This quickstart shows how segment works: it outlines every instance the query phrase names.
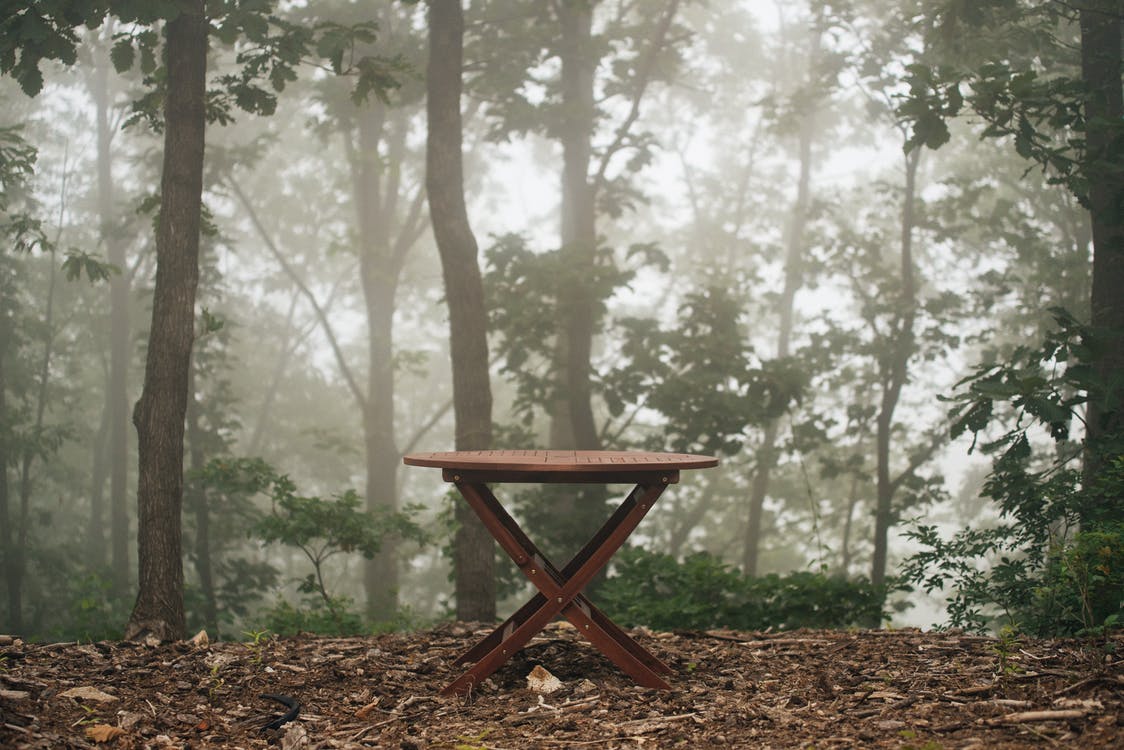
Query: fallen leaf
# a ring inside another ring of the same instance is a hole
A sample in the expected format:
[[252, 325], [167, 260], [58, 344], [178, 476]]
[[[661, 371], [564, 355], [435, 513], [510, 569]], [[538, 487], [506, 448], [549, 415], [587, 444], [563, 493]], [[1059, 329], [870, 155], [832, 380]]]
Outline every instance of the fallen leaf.
[[375, 700], [363, 706], [356, 711], [355, 716], [360, 719], [365, 719], [374, 711], [378, 708], [379, 700], [375, 698]]
[[118, 727], [106, 724], [99, 724], [88, 726], [85, 731], [86, 737], [97, 743], [108, 743], [126, 734], [125, 730]]
[[73, 687], [61, 693], [59, 697], [78, 699], [98, 702], [109, 703], [115, 702], [119, 700], [117, 697], [104, 692], [96, 688], [87, 686]]
[[562, 684], [560, 680], [540, 665], [536, 665], [527, 678], [528, 688], [536, 693], [543, 694], [549, 694], [561, 688]]
[[204, 630], [200, 630], [195, 636], [190, 639], [191, 645], [197, 648], [203, 648], [209, 646], [209, 638], [207, 632]]
[[0, 698], [13, 701], [20, 701], [28, 699], [30, 697], [30, 693], [26, 691], [12, 690], [0, 689]]

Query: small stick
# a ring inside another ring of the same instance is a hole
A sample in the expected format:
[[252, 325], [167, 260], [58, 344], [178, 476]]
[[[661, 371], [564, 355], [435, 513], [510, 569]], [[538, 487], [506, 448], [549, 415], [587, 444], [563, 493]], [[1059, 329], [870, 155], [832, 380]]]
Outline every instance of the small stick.
[[1060, 710], [1046, 710], [1019, 712], [988, 720], [987, 724], [1002, 724], [1068, 720], [1084, 718], [1085, 712], [1078, 709], [1064, 709]]

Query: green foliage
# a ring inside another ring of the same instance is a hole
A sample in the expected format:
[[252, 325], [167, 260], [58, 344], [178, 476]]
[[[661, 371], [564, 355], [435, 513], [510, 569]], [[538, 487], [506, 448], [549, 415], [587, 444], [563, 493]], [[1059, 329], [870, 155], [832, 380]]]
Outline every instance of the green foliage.
[[123, 636], [123, 624], [127, 621], [132, 602], [128, 596], [114, 596], [110, 578], [97, 573], [63, 575], [55, 578], [56, 583], [61, 580], [65, 583], [66, 590], [64, 596], [66, 607], [65, 617], [52, 621], [49, 637], [56, 640], [84, 640], [88, 641], [117, 640]]
[[[939, 55], [940, 63], [909, 65], [907, 79], [911, 91], [898, 108], [899, 117], [913, 129], [907, 148], [925, 146], [936, 149], [948, 141], [947, 120], [961, 115], [966, 108], [985, 123], [981, 137], [1010, 139], [1018, 155], [1041, 166], [1048, 183], [1064, 185], [1086, 206], [1090, 182], [1100, 177], [1098, 170], [1120, 168], [1109, 159], [1088, 160], [1085, 132], [1092, 123], [1085, 121], [1085, 85], [1081, 77], [1080, 42], [1076, 33], [1078, 7], [1065, 3], [1015, 3], [1004, 0], [986, 0], [976, 3], [951, 3], [938, 10], [926, 42]], [[1100, 123], [1096, 126], [1113, 131], [1117, 140], [1124, 134], [1124, 122]]]
[[360, 615], [351, 607], [352, 603], [348, 597], [331, 597], [326, 601], [308, 599], [304, 606], [295, 606], [283, 599], [278, 599], [276, 603], [264, 613], [265, 627], [281, 636], [290, 636], [304, 633], [340, 636], [361, 635], [369, 632]]
[[298, 591], [311, 595], [312, 603], [308, 609], [294, 608], [283, 601], [269, 612], [268, 628], [277, 632], [292, 632], [292, 628], [321, 632], [330, 624], [332, 632], [343, 633], [361, 632], [362, 619], [350, 609], [350, 599], [329, 593], [324, 576], [324, 566], [328, 559], [343, 553], [358, 552], [370, 559], [381, 549], [382, 540], [390, 535], [423, 543], [429, 538], [411, 517], [412, 507], [403, 513], [380, 508], [374, 513], [359, 511], [361, 499], [353, 489], [329, 499], [298, 495], [294, 484], [285, 476], [269, 476], [272, 512], [255, 523], [254, 534], [266, 543], [279, 543], [302, 550], [314, 569], [299, 582]]
[[740, 450], [748, 426], [762, 424], [783, 414], [793, 404], [799, 402], [808, 377], [792, 360], [772, 360], [759, 365], [753, 359], [743, 321], [743, 304], [730, 285], [715, 284], [688, 291], [680, 308], [678, 325], [665, 331], [654, 320], [630, 318], [620, 322], [625, 336], [620, 352], [625, 363], [605, 376], [605, 396], [610, 412], [615, 415], [640, 405], [658, 411], [664, 418], [664, 440], [677, 451], [732, 454]]
[[632, 547], [624, 549], [614, 560], [614, 573], [598, 591], [598, 601], [612, 618], [628, 626], [644, 625], [661, 630], [727, 628], [746, 630], [816, 628], [842, 628], [884, 618], [885, 590], [877, 590], [865, 579], [850, 580], [807, 571], [748, 578], [707, 553], [690, 555], [680, 562], [669, 556]]
[[560, 376], [555, 367], [542, 368], [541, 363], [554, 361], [560, 306], [566, 304], [566, 293], [581, 283], [588, 294], [587, 302], [594, 306], [594, 319], [602, 326], [608, 298], [618, 289], [631, 281], [636, 271], [618, 266], [611, 248], [599, 247], [590, 273], [576, 266], [561, 250], [535, 252], [522, 236], [511, 234], [500, 237], [486, 252], [487, 262], [484, 284], [489, 314], [489, 329], [500, 334], [497, 352], [504, 360], [503, 371], [514, 379], [517, 390], [514, 408], [526, 425], [532, 422], [535, 409], [554, 402], [561, 386]]
[[89, 282], [106, 281], [114, 273], [121, 273], [120, 269], [97, 258], [85, 252], [77, 251], [70, 251], [63, 262], [62, 267], [68, 281], [77, 281], [85, 274]]
[[[975, 436], [972, 446], [995, 457], [982, 494], [996, 502], [1001, 518], [993, 528], [968, 528], [945, 540], [933, 525], [920, 524], [909, 533], [922, 549], [907, 561], [902, 577], [930, 592], [952, 587], [948, 608], [950, 624], [981, 630], [998, 623], [1021, 628], [1038, 635], [1070, 634], [1113, 625], [1120, 617], [1124, 588], [1121, 552], [1124, 547], [1124, 460], [1121, 453], [1121, 436], [1109, 434], [1078, 447], [1069, 440], [1071, 423], [1081, 419], [1088, 402], [1110, 403], [1118, 386], [1098, 379], [1094, 365], [1103, 352], [1103, 334], [1082, 324], [1064, 310], [1053, 310], [1057, 327], [1038, 348], [1019, 347], [1008, 362], [981, 366], [960, 384], [968, 386], [952, 398], [953, 436], [969, 431]], [[979, 444], [979, 434], [1003, 417], [1006, 429], [996, 437]], [[1081, 459], [1096, 461], [1102, 470], [1086, 484], [1079, 465]], [[1044, 437], [1054, 444], [1049, 454], [1040, 447]]]
[[[216, 76], [207, 94], [207, 121], [224, 124], [232, 123], [234, 109], [261, 115], [272, 115], [276, 108], [276, 95], [297, 78], [297, 68], [303, 63], [326, 60], [332, 72], [357, 78], [353, 97], [358, 104], [372, 94], [384, 100], [410, 68], [401, 57], [360, 56], [355, 54], [356, 46], [373, 42], [378, 26], [371, 21], [345, 26], [328, 20], [302, 26], [274, 14], [274, 1], [212, 0], [206, 8], [212, 34], [219, 43], [235, 48], [236, 72]], [[70, 0], [63, 2], [6, 2], [0, 25], [0, 73], [12, 73], [26, 94], [34, 97], [42, 88], [43, 79], [39, 67], [43, 60], [56, 60], [68, 66], [77, 62], [78, 28], [96, 29], [110, 14], [132, 29], [115, 34], [110, 59], [118, 73], [129, 70], [138, 64], [148, 90], [135, 102], [129, 123], [145, 120], [157, 131], [161, 128], [166, 71], [161, 61], [161, 36], [156, 30], [158, 22], [175, 20], [183, 10], [174, 0]]]
[[0, 23], [0, 73], [11, 74], [28, 96], [35, 96], [42, 89], [43, 79], [40, 67], [42, 60], [56, 60], [66, 65], [72, 65], [77, 61], [78, 29], [83, 26], [90, 29], [98, 28], [110, 12], [126, 23], [150, 24], [160, 19], [173, 19], [179, 14], [178, 4], [171, 0], [70, 0], [63, 2], [41, 2], [37, 0], [4, 2]]

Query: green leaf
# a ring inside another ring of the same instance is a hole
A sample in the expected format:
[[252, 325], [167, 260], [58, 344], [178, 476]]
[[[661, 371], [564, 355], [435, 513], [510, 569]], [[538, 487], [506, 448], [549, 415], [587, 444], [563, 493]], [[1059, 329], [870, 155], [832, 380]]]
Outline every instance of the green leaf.
[[135, 58], [135, 50], [133, 46], [131, 38], [126, 37], [118, 40], [113, 46], [110, 52], [110, 58], [115, 70], [119, 73], [127, 72], [133, 65]]

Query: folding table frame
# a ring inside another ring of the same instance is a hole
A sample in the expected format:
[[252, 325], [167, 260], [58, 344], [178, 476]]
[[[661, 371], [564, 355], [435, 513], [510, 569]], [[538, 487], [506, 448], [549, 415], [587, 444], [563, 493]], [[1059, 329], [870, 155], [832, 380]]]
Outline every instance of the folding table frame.
[[624, 632], [584, 596], [582, 590], [608, 562], [669, 484], [678, 482], [678, 470], [645, 475], [567, 474], [566, 483], [590, 482], [605, 483], [636, 482], [636, 486], [589, 542], [559, 571], [528, 537], [491, 492], [486, 482], [544, 481], [491, 472], [446, 470], [442, 472], [445, 480], [453, 483], [503, 549], [538, 590], [537, 594], [490, 634], [458, 658], [456, 664], [475, 663], [441, 692], [461, 694], [468, 692], [498, 669], [558, 615], [562, 615], [588, 640], [609, 659], [642, 686], [663, 689], [671, 688], [660, 675], [670, 675], [672, 670]]

